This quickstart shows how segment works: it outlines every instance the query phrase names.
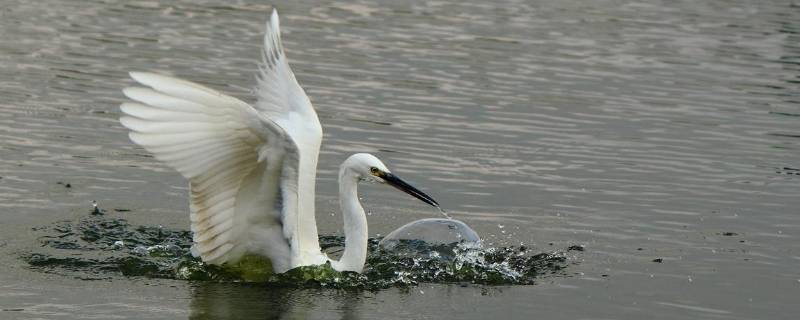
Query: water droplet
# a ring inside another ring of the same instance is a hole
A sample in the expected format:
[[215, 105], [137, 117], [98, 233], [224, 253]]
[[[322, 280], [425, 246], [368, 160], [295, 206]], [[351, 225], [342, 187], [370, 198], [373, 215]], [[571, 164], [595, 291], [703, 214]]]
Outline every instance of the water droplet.
[[447, 213], [445, 210], [438, 206], [436, 207], [438, 208], [440, 213], [446, 218], [452, 220], [452, 219]]
[[139, 255], [144, 256], [148, 255], [148, 251], [146, 247], [139, 245], [141, 246], [137, 246], [131, 251], [135, 254]]

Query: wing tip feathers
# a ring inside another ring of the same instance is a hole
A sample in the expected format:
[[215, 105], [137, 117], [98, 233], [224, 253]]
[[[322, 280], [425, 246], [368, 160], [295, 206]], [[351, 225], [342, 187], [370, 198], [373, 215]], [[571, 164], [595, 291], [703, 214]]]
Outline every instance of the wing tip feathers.
[[273, 8], [272, 12], [270, 15], [269, 21], [267, 23], [268, 28], [270, 28], [276, 31], [280, 30], [279, 29], [279, 16], [276, 8]]
[[129, 74], [130, 77], [137, 82], [144, 84], [145, 83], [147, 79], [145, 78], [149, 78], [155, 75], [155, 74], [147, 72], [137, 71], [130, 71]]
[[264, 38], [265, 38], [265, 48], [275, 47], [273, 49], [276, 53], [282, 50], [280, 35], [280, 25], [279, 16], [276, 9], [273, 8], [272, 14], [267, 22], [267, 26]]

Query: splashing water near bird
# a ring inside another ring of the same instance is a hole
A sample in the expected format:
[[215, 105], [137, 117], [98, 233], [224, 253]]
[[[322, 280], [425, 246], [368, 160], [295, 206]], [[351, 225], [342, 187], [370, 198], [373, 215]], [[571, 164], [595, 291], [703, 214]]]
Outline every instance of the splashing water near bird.
[[440, 205], [431, 197], [397, 177], [375, 156], [363, 153], [352, 155], [341, 166], [339, 172], [340, 205], [344, 218], [345, 248], [340, 260], [332, 260], [321, 252], [315, 218], [315, 180], [322, 130], [316, 113], [289, 66], [281, 41], [278, 14], [274, 9], [267, 25], [256, 93], [258, 101], [253, 105], [192, 82], [152, 73], [132, 72], [130, 77], [146, 87], [124, 88], [123, 93], [134, 102], [122, 103], [120, 123], [131, 130], [130, 139], [179, 172], [190, 181], [191, 229], [193, 233], [192, 254], [209, 264], [219, 265], [236, 262], [251, 255], [268, 258], [274, 272], [281, 273], [300, 266], [317, 265], [328, 263], [337, 271], [362, 271], [367, 257], [368, 239], [366, 216], [357, 196], [357, 182], [367, 179], [390, 185], [438, 209]]
[[[445, 228], [454, 220], [440, 219], [433, 223], [414, 222], [400, 229], [399, 235], [368, 240], [369, 253], [363, 273], [337, 272], [327, 265], [298, 267], [283, 273], [276, 274], [262, 268], [257, 259], [246, 257], [235, 263], [224, 266], [203, 263], [189, 252], [192, 245], [192, 232], [155, 226], [130, 225], [124, 218], [88, 215], [76, 221], [63, 221], [36, 228], [43, 250], [22, 256], [32, 268], [46, 272], [88, 280], [107, 280], [117, 276], [232, 282], [255, 282], [280, 286], [360, 288], [369, 289], [414, 285], [420, 282], [499, 285], [532, 284], [549, 276], [566, 276], [565, 268], [569, 265], [567, 251], [543, 252], [524, 246], [498, 248], [481, 246], [476, 242], [452, 242], [453, 236], [433, 235], [417, 228], [434, 225]], [[320, 236], [319, 242], [325, 253], [344, 246], [346, 240], [338, 236]], [[415, 236], [423, 236], [425, 240], [420, 240]], [[413, 236], [407, 236], [406, 231], [410, 232]]]

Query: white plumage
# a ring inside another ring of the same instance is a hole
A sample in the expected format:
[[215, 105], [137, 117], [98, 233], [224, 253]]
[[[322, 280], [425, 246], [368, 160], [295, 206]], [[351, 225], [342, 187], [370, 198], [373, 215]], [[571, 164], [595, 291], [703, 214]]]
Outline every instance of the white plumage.
[[[240, 100], [192, 82], [152, 73], [132, 72], [131, 77], [144, 87], [125, 88], [122, 93], [135, 102], [124, 102], [120, 108], [125, 115], [120, 118], [121, 124], [131, 130], [130, 138], [183, 175], [190, 183], [191, 229], [193, 233], [193, 253], [207, 263], [218, 264], [238, 261], [244, 254], [255, 254], [269, 258], [275, 272], [283, 272], [298, 266], [320, 264], [330, 260], [320, 250], [315, 219], [314, 194], [317, 162], [322, 132], [315, 110], [291, 71], [281, 44], [277, 11], [273, 11], [265, 32], [263, 57], [258, 76], [257, 103], [252, 106]], [[336, 270], [361, 271], [366, 255], [366, 219], [357, 198], [355, 183], [367, 175], [381, 182], [386, 182], [432, 205], [438, 205], [428, 196], [398, 179], [374, 156], [358, 153], [345, 161], [340, 170], [340, 185], [345, 222], [346, 246], [342, 261], [331, 261]]]

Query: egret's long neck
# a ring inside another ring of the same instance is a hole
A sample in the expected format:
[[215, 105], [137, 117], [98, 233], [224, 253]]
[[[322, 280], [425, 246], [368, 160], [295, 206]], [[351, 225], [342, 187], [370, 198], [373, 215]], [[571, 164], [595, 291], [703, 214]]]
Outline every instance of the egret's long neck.
[[333, 264], [335, 269], [341, 271], [349, 271], [362, 272], [365, 263], [367, 254], [368, 230], [366, 216], [358, 198], [357, 189], [358, 177], [343, 165], [340, 171], [339, 178], [339, 191], [340, 207], [342, 211], [344, 224], [345, 244], [344, 252], [339, 261]]

